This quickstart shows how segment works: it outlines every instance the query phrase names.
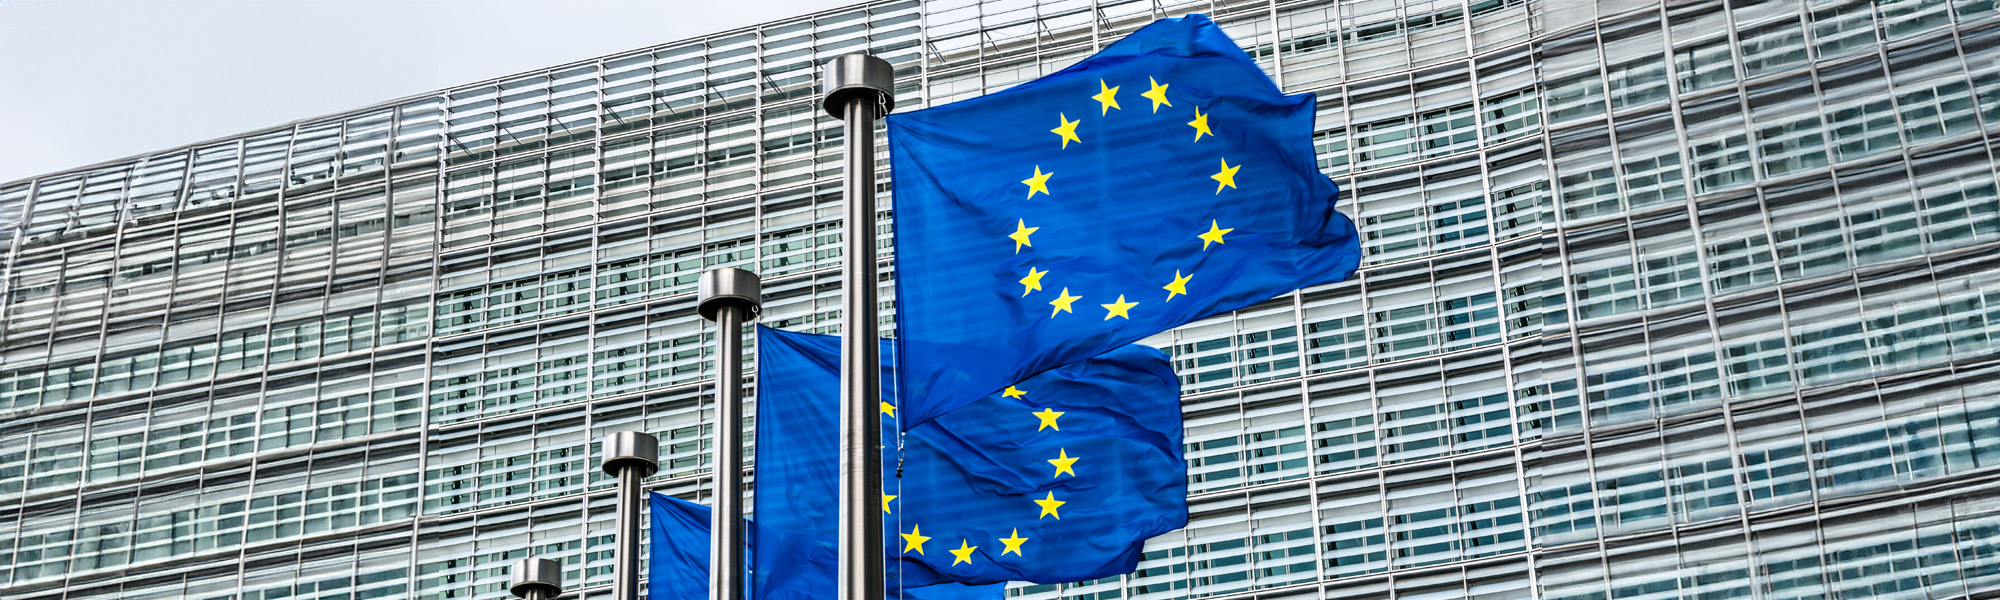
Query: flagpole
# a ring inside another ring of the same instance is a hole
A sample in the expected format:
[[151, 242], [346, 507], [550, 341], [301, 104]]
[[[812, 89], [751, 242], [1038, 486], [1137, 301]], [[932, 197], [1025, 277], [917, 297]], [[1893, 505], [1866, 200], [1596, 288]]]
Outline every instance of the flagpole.
[[654, 436], [642, 432], [623, 431], [610, 434], [602, 439], [602, 469], [617, 479], [616, 498], [616, 525], [614, 555], [613, 600], [639, 600], [639, 558], [642, 480], [657, 471], [658, 441]]
[[745, 600], [742, 483], [743, 454], [742, 449], [742, 327], [745, 321], [756, 317], [760, 309], [761, 289], [759, 276], [749, 271], [724, 267], [703, 272], [698, 283], [698, 313], [716, 323], [719, 370], [716, 401], [716, 472], [711, 527], [712, 534], [710, 559], [709, 598], [713, 600]]
[[830, 61], [823, 67], [823, 110], [844, 121], [844, 156], [843, 291], [841, 375], [841, 410], [839, 599], [848, 600], [879, 600], [884, 596], [884, 548], [881, 510], [881, 431], [878, 408], [880, 397], [875, 228], [874, 125], [894, 104], [893, 68], [883, 59], [864, 54], [849, 54]]
[[553, 600], [562, 594], [562, 575], [560, 563], [554, 560], [534, 558], [522, 558], [513, 563], [510, 572], [510, 593], [523, 600]]

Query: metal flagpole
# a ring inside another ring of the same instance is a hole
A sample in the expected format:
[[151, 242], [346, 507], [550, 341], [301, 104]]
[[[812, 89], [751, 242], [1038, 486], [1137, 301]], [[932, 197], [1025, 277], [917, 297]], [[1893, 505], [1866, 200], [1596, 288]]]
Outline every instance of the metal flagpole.
[[512, 594], [524, 600], [553, 600], [562, 594], [562, 575], [560, 563], [554, 560], [533, 558], [523, 558], [514, 562], [510, 570], [511, 585], [509, 589]]
[[881, 510], [881, 430], [878, 413], [880, 397], [875, 230], [874, 125], [894, 104], [893, 68], [885, 60], [865, 54], [850, 54], [830, 61], [823, 68], [823, 110], [844, 121], [844, 182], [842, 355], [841, 396], [841, 460], [839, 598], [846, 600], [878, 600], [884, 596], [884, 549]]
[[657, 471], [658, 443], [655, 437], [641, 432], [623, 431], [610, 434], [602, 439], [602, 467], [606, 473], [617, 478], [616, 517], [617, 523], [614, 560], [614, 600], [639, 600], [639, 556], [642, 488], [641, 481]]
[[716, 323], [719, 372], [716, 411], [717, 434], [715, 492], [712, 512], [709, 599], [714, 600], [745, 600], [742, 486], [742, 327], [745, 321], [757, 317], [761, 301], [760, 278], [752, 272], [734, 268], [718, 268], [701, 273], [698, 285], [698, 310], [702, 316]]

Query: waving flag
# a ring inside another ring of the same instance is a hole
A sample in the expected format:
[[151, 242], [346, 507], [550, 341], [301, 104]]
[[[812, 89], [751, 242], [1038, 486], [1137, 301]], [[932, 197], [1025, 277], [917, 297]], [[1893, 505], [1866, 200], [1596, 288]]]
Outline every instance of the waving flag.
[[[944, 581], [978, 584], [1017, 580], [1044, 583], [1080, 581], [1133, 571], [1145, 539], [1183, 527], [1188, 519], [1178, 383], [1164, 354], [1146, 346], [1128, 346], [1030, 379], [907, 432], [901, 439], [885, 438], [883, 511], [890, 556], [889, 588], [915, 588]], [[839, 377], [839, 338], [758, 328], [758, 484], [755, 513], [763, 526], [832, 538], [837, 530]], [[772, 586], [787, 558], [765, 552], [756, 558], [756, 583], [762, 589]], [[880, 407], [885, 421], [897, 416], [897, 400], [890, 386]], [[885, 342], [885, 373], [895, 370], [891, 342]], [[773, 539], [770, 529], [759, 529], [759, 545]]]
[[[705, 600], [708, 596], [709, 545], [712, 539], [709, 507], [653, 492], [650, 496], [651, 541], [648, 597], [655, 600]], [[775, 570], [784, 583], [775, 587], [778, 593], [762, 593], [756, 589], [750, 590], [751, 598], [828, 598], [837, 584], [833, 578], [837, 563], [837, 551], [831, 539], [814, 540], [787, 532], [773, 531], [766, 547], [787, 560]], [[890, 597], [911, 600], [994, 600], [1004, 596], [1004, 584], [969, 586], [951, 584], [899, 591]], [[783, 590], [820, 590], [806, 597], [784, 593]], [[754, 558], [757, 546], [753, 537], [745, 547]], [[746, 520], [746, 524], [754, 531], [756, 524]]]
[[901, 426], [914, 427], [1051, 368], [1081, 360], [1201, 318], [1238, 309], [1302, 287], [1346, 279], [1360, 262], [1354, 223], [1334, 210], [1338, 189], [1317, 169], [1311, 139], [1316, 103], [1311, 95], [1287, 96], [1207, 17], [1194, 15], [1155, 22], [1068, 69], [998, 93], [888, 117], [896, 221], [897, 293], [902, 385], [909, 399]]

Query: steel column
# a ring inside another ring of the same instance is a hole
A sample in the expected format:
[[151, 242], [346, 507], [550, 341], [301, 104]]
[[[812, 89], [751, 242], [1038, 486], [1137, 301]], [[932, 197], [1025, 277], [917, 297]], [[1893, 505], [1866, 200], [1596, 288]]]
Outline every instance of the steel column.
[[843, 290], [841, 380], [841, 459], [839, 599], [848, 600], [878, 600], [884, 595], [883, 517], [879, 507], [883, 487], [881, 477], [881, 430], [878, 407], [880, 399], [875, 214], [874, 123], [893, 107], [893, 68], [882, 59], [861, 53], [839, 57], [825, 64], [823, 109], [844, 121], [844, 155]]
[[533, 558], [523, 558], [514, 562], [510, 569], [510, 593], [524, 600], [553, 600], [562, 593], [562, 573], [560, 563], [554, 560]]
[[745, 596], [742, 479], [743, 458], [742, 449], [742, 328], [745, 321], [757, 317], [761, 301], [760, 279], [754, 273], [736, 268], [719, 268], [702, 273], [698, 285], [698, 312], [717, 325], [718, 373], [716, 404], [716, 458], [715, 491], [712, 510], [709, 596], [710, 600], [744, 600]]
[[640, 542], [642, 494], [642, 480], [657, 471], [658, 443], [656, 437], [640, 432], [624, 431], [610, 434], [602, 440], [602, 469], [618, 479], [616, 503], [616, 532], [613, 583], [614, 600], [639, 600], [641, 595], [639, 583]]

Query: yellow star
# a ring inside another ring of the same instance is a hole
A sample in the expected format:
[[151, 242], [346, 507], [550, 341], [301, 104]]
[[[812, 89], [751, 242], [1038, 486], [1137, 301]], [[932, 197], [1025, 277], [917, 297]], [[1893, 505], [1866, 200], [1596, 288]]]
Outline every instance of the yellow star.
[[978, 548], [970, 545], [967, 540], [962, 539], [960, 548], [948, 551], [954, 556], [953, 565], [971, 562], [970, 558], [972, 553]]
[[1204, 134], [1214, 137], [1207, 121], [1208, 115], [1201, 113], [1198, 106], [1195, 110], [1196, 113], [1195, 118], [1186, 124], [1196, 129], [1196, 137], [1194, 141], [1198, 142]]
[[912, 532], [904, 534], [899, 534], [906, 542], [903, 552], [906, 554], [913, 549], [920, 555], [924, 555], [923, 546], [924, 542], [930, 540], [930, 537], [921, 535], [920, 530], [920, 526], [913, 524], [913, 528]]
[[1073, 121], [1067, 119], [1065, 114], [1059, 113], [1059, 118], [1061, 122], [1061, 126], [1050, 131], [1061, 136], [1062, 148], [1066, 148], [1067, 144], [1073, 141], [1078, 143], [1082, 142], [1076, 133], [1076, 128], [1080, 124], [1080, 120]]
[[1048, 273], [1031, 266], [1031, 272], [1019, 281], [1024, 287], [1023, 297], [1034, 291], [1039, 291], [1042, 289], [1041, 282], [1041, 278]]
[[1059, 458], [1046, 460], [1056, 467], [1055, 478], [1066, 472], [1074, 477], [1076, 474], [1073, 470], [1073, 465], [1079, 458], [1067, 457], [1066, 449], [1059, 449]]
[[1060, 521], [1060, 516], [1056, 509], [1068, 502], [1055, 500], [1052, 491], [1047, 494], [1045, 499], [1033, 500], [1036, 504], [1040, 505], [1042, 509], [1038, 519], [1042, 517], [1054, 516]]
[[892, 513], [890, 502], [899, 497], [896, 495], [883, 494], [883, 509], [885, 513]]
[[1100, 80], [1100, 92], [1090, 98], [1101, 103], [1101, 115], [1108, 114], [1108, 110], [1115, 108], [1121, 108], [1117, 103], [1115, 96], [1119, 88], [1114, 86], [1107, 86], [1103, 80]]
[[895, 417], [895, 406], [883, 400], [880, 404], [880, 412], [891, 417]]
[[1051, 317], [1053, 318], [1058, 312], [1072, 312], [1071, 305], [1077, 300], [1081, 299], [1081, 296], [1071, 296], [1065, 287], [1061, 292], [1058, 298], [1049, 303], [1055, 307], [1052, 311]]
[[1211, 179], [1218, 181], [1218, 186], [1215, 194], [1219, 194], [1224, 187], [1235, 188], [1234, 177], [1241, 166], [1232, 167], [1226, 164], [1226, 159], [1221, 159], [1221, 170], [1216, 174], [1211, 176]]
[[1025, 392], [1011, 385], [1003, 391], [1003, 397], [1014, 398], [1025, 398]]
[[1205, 250], [1209, 247], [1210, 243], [1220, 244], [1224, 243], [1223, 235], [1228, 233], [1233, 232], [1233, 228], [1229, 229], [1224, 229], [1220, 228], [1217, 222], [1212, 219], [1211, 228], [1208, 232], [1198, 235], [1198, 238], [1204, 241], [1203, 249]]
[[1130, 319], [1128, 312], [1129, 308], [1136, 305], [1136, 302], [1127, 302], [1122, 294], [1120, 295], [1115, 303], [1109, 304], [1101, 304], [1108, 312], [1105, 318], [1106, 321], [1115, 316]]
[[1020, 546], [1030, 539], [1018, 536], [1018, 528], [1012, 530], [1010, 537], [999, 539], [1006, 545], [1002, 552], [1002, 556], [1011, 553], [1021, 556]]
[[[1176, 295], [1187, 295], [1186, 285], [1192, 278], [1191, 274], [1184, 276], [1177, 269], [1174, 281], [1162, 287], [1170, 292], [1167, 302], [1169, 301]], [[1218, 236], [1217, 241], [1220, 241]]]
[[1153, 113], [1157, 113], [1158, 108], [1163, 105], [1171, 107], [1171, 103], [1167, 100], [1166, 95], [1167, 85], [1160, 84], [1149, 76], [1150, 90], [1142, 94], [1142, 97], [1152, 100], [1152, 109]]
[[1030, 187], [1028, 198], [1032, 198], [1037, 191], [1048, 196], [1049, 192], [1046, 184], [1049, 178], [1052, 177], [1053, 173], [1043, 173], [1037, 164], [1035, 168], [1035, 174], [1033, 177], [1020, 181]]
[[1030, 240], [1030, 235], [1039, 230], [1039, 227], [1026, 227], [1024, 220], [1017, 219], [1017, 229], [1012, 233], [1007, 236], [1015, 242], [1015, 251], [1018, 255], [1019, 250], [1024, 246], [1032, 247]]
[[1037, 429], [1038, 432], [1047, 428], [1053, 428], [1060, 432], [1060, 429], [1056, 420], [1067, 413], [1054, 411], [1045, 407], [1041, 412], [1031, 413], [1041, 419]]

